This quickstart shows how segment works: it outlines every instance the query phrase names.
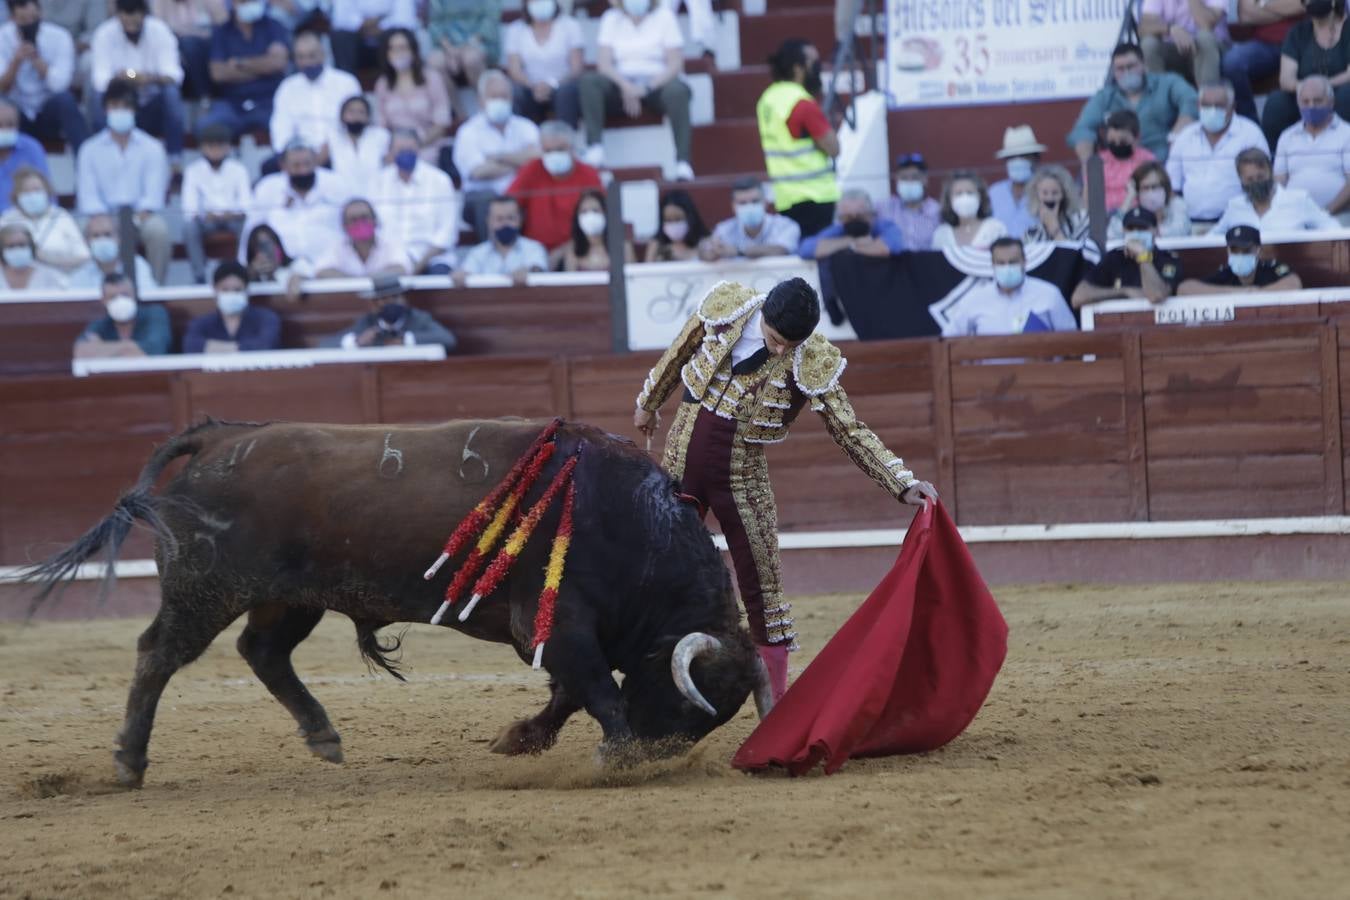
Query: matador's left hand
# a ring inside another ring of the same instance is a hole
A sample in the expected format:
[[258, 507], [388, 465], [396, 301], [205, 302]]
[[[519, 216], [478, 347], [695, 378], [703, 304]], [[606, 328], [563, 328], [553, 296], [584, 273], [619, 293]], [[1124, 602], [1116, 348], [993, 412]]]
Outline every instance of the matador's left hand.
[[922, 506], [926, 501], [938, 501], [938, 493], [931, 483], [924, 481], [919, 481], [910, 485], [903, 493], [901, 497], [902, 502], [909, 505]]

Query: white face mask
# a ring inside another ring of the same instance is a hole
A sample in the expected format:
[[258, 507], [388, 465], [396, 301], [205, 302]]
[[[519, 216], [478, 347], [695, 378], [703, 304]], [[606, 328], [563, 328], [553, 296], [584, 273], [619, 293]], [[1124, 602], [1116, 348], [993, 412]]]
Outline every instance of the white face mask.
[[20, 209], [27, 215], [33, 217], [41, 216], [47, 211], [49, 204], [49, 199], [46, 191], [26, 191], [19, 194], [17, 198], [17, 203]]
[[535, 21], [548, 21], [553, 19], [557, 11], [557, 5], [556, 0], [527, 0], [526, 8], [531, 18]]
[[107, 111], [106, 120], [109, 129], [119, 134], [125, 134], [131, 131], [135, 125], [135, 113], [131, 110], [118, 108]]
[[952, 209], [959, 218], [972, 218], [978, 214], [980, 207], [980, 199], [978, 194], [969, 193], [955, 194], [951, 199]]
[[239, 20], [245, 23], [254, 23], [260, 20], [263, 16], [265, 12], [265, 4], [259, 0], [245, 0], [245, 2], [238, 3], [235, 8], [235, 12]]
[[662, 230], [668, 239], [675, 242], [681, 241], [687, 236], [689, 229], [689, 225], [687, 221], [663, 222]]
[[3, 257], [6, 265], [11, 268], [24, 269], [31, 267], [33, 262], [33, 250], [27, 246], [16, 246], [3, 249]]
[[135, 319], [137, 312], [137, 301], [128, 295], [119, 295], [106, 304], [107, 313], [114, 322], [126, 323]]
[[511, 100], [499, 98], [487, 99], [483, 105], [484, 113], [488, 120], [494, 124], [502, 124], [509, 119], [512, 113]]
[[104, 263], [112, 262], [117, 259], [119, 252], [118, 242], [114, 237], [100, 236], [89, 240], [91, 254], [96, 261]]
[[8, 128], [0, 129], [0, 148], [9, 148], [14, 147], [17, 143], [19, 133], [17, 129]]
[[651, 9], [651, 0], [623, 0], [623, 7], [626, 13], [635, 18], [640, 18], [646, 15]]
[[589, 209], [578, 214], [578, 224], [583, 234], [592, 237], [598, 236], [604, 232], [607, 220], [604, 212]]
[[248, 305], [248, 296], [245, 292], [234, 291], [218, 292], [217, 299], [217, 305], [220, 312], [223, 316], [236, 316], [241, 314]]
[[1156, 214], [1162, 211], [1167, 204], [1167, 197], [1165, 187], [1152, 187], [1141, 190], [1139, 194], [1139, 205], [1143, 208]]
[[916, 203], [921, 200], [924, 196], [925, 191], [924, 186], [921, 182], [913, 181], [901, 181], [897, 183], [897, 193], [902, 202], [907, 203]]
[[555, 177], [562, 177], [571, 171], [573, 167], [573, 157], [571, 152], [565, 151], [548, 151], [542, 154], [542, 164], [548, 173]]

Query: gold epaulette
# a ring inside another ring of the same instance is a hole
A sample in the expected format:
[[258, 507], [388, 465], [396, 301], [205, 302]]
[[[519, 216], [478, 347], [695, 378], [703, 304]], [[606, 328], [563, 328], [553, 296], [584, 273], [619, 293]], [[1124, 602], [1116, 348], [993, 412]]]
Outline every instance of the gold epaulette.
[[730, 324], [748, 312], [755, 304], [764, 298], [742, 284], [726, 281], [720, 281], [712, 288], [701, 303], [698, 313], [701, 320], [708, 326], [718, 326]]
[[817, 397], [836, 387], [847, 363], [840, 350], [822, 335], [817, 333], [812, 335], [795, 350], [793, 362], [793, 375], [799, 389], [808, 396]]

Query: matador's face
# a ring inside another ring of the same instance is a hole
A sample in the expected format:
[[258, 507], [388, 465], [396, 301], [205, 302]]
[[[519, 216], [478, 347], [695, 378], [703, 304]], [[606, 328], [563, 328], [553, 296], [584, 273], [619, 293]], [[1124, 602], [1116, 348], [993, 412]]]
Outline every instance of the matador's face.
[[782, 356], [795, 349], [803, 341], [791, 341], [785, 338], [765, 320], [762, 323], [762, 332], [765, 340], [766, 346], [770, 353], [776, 356]]

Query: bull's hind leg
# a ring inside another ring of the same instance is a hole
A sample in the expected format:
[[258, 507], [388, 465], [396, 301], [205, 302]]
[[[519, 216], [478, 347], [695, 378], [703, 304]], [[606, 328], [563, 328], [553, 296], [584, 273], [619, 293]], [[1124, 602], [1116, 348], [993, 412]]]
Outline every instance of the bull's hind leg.
[[249, 611], [248, 622], [237, 642], [237, 649], [263, 684], [294, 717], [310, 751], [329, 762], [341, 763], [343, 759], [340, 737], [331, 724], [323, 707], [310, 693], [295, 673], [291, 660], [292, 650], [310, 634], [324, 614], [324, 609], [297, 608], [274, 604]]
[[488, 747], [492, 752], [508, 755], [541, 753], [555, 744], [560, 730], [571, 715], [581, 709], [581, 704], [573, 700], [557, 680], [551, 680], [550, 687], [552, 692], [550, 701], [540, 713], [531, 718], [519, 720], [505, 727]]

